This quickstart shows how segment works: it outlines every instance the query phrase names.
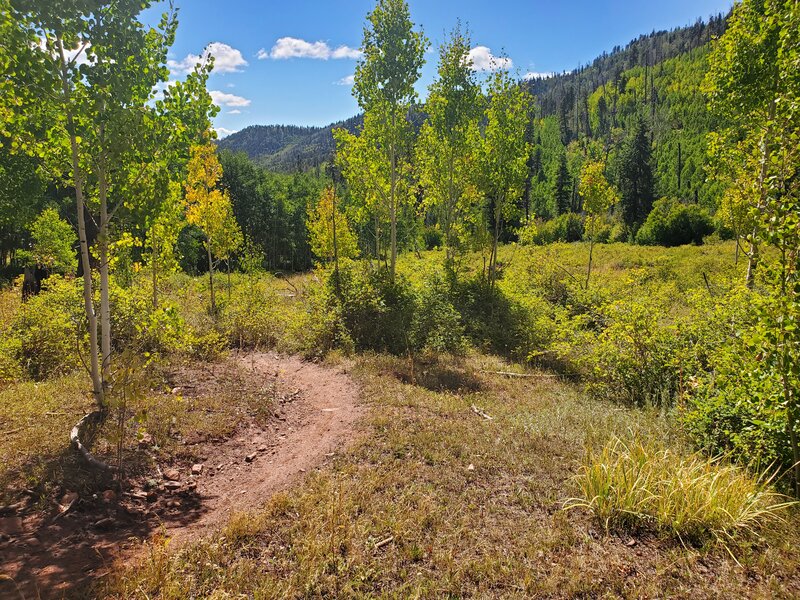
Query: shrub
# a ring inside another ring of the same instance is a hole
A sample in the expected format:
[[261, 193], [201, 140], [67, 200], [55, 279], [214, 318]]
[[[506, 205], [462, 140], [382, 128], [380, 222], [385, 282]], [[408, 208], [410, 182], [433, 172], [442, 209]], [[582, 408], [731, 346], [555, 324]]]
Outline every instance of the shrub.
[[21, 353], [22, 347], [20, 339], [11, 335], [8, 331], [0, 333], [0, 384], [15, 382], [23, 378], [24, 370], [18, 359]]
[[535, 335], [537, 331], [530, 314], [522, 304], [509, 297], [500, 285], [490, 286], [484, 278], [477, 277], [470, 280], [454, 283], [453, 298], [455, 307], [461, 315], [467, 337], [478, 347], [506, 356], [524, 360], [530, 352], [529, 335]]
[[78, 338], [78, 324], [83, 322], [81, 288], [76, 280], [64, 279], [59, 276], [52, 276], [43, 283], [42, 293], [32, 297], [22, 305], [11, 325], [11, 333], [17, 340], [14, 344], [18, 362], [34, 380], [40, 380], [74, 371], [80, 364], [78, 350], [86, 341]]
[[619, 402], [638, 406], [671, 404], [678, 386], [679, 372], [674, 360], [681, 341], [675, 328], [660, 322], [661, 314], [650, 302], [631, 300], [610, 303], [601, 310], [601, 317], [606, 323], [590, 348], [584, 348], [584, 360], [589, 368], [589, 390], [596, 396]]
[[150, 288], [146, 286], [132, 285], [126, 288], [114, 284], [110, 287], [112, 340], [117, 350], [130, 349], [141, 353], [166, 354], [187, 350], [190, 345], [188, 328], [174, 303], [162, 297], [158, 308], [154, 308]]
[[446, 282], [441, 275], [437, 275], [429, 281], [424, 282], [415, 294], [414, 301], [414, 310], [411, 331], [411, 343], [414, 350], [425, 350], [429, 351], [459, 353], [465, 349], [464, 327], [461, 322], [461, 316], [450, 301], [450, 291]]
[[[276, 345], [279, 335], [279, 319], [276, 312], [280, 303], [273, 285], [273, 278], [264, 274], [247, 276], [239, 285], [233, 286], [230, 302], [226, 302], [222, 320], [223, 327], [232, 345], [242, 348], [260, 348]], [[238, 274], [234, 279], [241, 280]]]
[[714, 224], [707, 211], [698, 205], [686, 205], [670, 198], [663, 198], [656, 201], [650, 214], [636, 235], [636, 243], [643, 245], [660, 245], [670, 247], [690, 244], [701, 245], [704, 237], [711, 234], [714, 230]]
[[[407, 281], [399, 274], [393, 282], [386, 269], [373, 270], [367, 262], [341, 262], [338, 276], [332, 268], [323, 275], [327, 289], [319, 299], [324, 301], [317, 304], [317, 309], [325, 314], [318, 315], [321, 322], [326, 324], [327, 336], [333, 341], [343, 341], [342, 331], [346, 331], [356, 350], [367, 350], [384, 351], [395, 354], [404, 354], [409, 348], [411, 327], [414, 309], [413, 293]], [[335, 314], [335, 321], [330, 319]]]
[[568, 501], [567, 507], [587, 507], [607, 529], [636, 530], [642, 529], [693, 543], [701, 543], [710, 540], [726, 543], [738, 534], [754, 533], [778, 517], [778, 512], [790, 505], [782, 497], [771, 489], [769, 479], [759, 482], [741, 468], [699, 455], [682, 456], [653, 442], [623, 441], [615, 437], [598, 452], [589, 450], [578, 478], [582, 497]]
[[584, 232], [584, 222], [580, 215], [573, 213], [567, 213], [549, 221], [531, 221], [521, 229], [519, 235], [521, 243], [531, 245], [545, 245], [558, 242], [576, 242], [582, 239]]

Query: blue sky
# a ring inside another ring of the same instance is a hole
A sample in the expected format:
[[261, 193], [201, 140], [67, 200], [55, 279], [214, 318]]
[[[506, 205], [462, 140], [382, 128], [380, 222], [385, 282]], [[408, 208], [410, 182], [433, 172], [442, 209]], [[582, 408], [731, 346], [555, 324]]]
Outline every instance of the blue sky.
[[[354, 115], [358, 110], [347, 78], [353, 74], [366, 13], [374, 6], [374, 0], [175, 0], [180, 12], [178, 35], [169, 57], [175, 78], [211, 43], [218, 66], [210, 78], [209, 89], [222, 109], [214, 124], [222, 135], [255, 124], [325, 125]], [[729, 10], [732, 0], [607, 0], [603, 2], [588, 0], [410, 0], [412, 20], [423, 28], [435, 49], [459, 18], [471, 29], [476, 65], [489, 55], [506, 54], [521, 77], [530, 72], [561, 72], [591, 61], [597, 55], [618, 45], [624, 45], [639, 34], [690, 24], [698, 18]], [[418, 89], [423, 92], [435, 73], [437, 53], [431, 52]], [[164, 3], [156, 7], [158, 12], [164, 11]]]

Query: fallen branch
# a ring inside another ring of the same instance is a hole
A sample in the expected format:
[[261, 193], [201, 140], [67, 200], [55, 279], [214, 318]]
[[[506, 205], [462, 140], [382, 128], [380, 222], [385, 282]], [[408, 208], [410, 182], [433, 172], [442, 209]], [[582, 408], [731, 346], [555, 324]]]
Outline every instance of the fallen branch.
[[5, 436], [14, 434], [19, 432], [23, 430], [23, 428], [16, 428], [18, 429], [9, 430], [1, 432], [0, 431], [0, 435]]
[[59, 504], [60, 512], [54, 516], [51, 522], [55, 522], [56, 521], [70, 512], [79, 500], [79, 497], [75, 497], [67, 506], [63, 507], [62, 508]]
[[391, 543], [395, 540], [394, 536], [390, 536], [390, 537], [380, 541], [375, 544], [375, 550], [378, 550]]
[[70, 439], [71, 444], [77, 449], [84, 459], [90, 466], [103, 471], [113, 471], [112, 467], [94, 457], [83, 444], [81, 441], [81, 435], [84, 428], [91, 423], [101, 421], [103, 414], [101, 411], [95, 411], [84, 416], [71, 430]]
[[482, 370], [483, 373], [499, 375], [510, 377], [527, 378], [555, 378], [559, 375], [551, 374], [538, 373], [534, 374], [521, 373], [502, 371], [498, 371]]
[[476, 406], [472, 404], [472, 411], [477, 415], [482, 417], [487, 420], [493, 420], [493, 417], [492, 417]]

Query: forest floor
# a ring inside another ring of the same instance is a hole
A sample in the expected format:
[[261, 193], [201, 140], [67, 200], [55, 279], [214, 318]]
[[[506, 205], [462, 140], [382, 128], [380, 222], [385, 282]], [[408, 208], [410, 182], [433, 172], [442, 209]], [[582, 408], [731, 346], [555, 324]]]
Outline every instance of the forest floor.
[[[180, 444], [151, 463], [151, 469], [138, 469], [122, 486], [91, 494], [69, 491], [45, 505], [25, 501], [4, 509], [4, 516], [0, 517], [0, 597], [51, 598], [81, 596], [92, 582], [107, 573], [116, 560], [130, 558], [141, 549], [140, 541], [154, 538], [170, 539], [173, 547], [200, 538], [226, 523], [232, 515], [257, 509], [275, 493], [292, 485], [307, 473], [332, 461], [358, 434], [358, 423], [361, 413], [358, 388], [342, 368], [323, 367], [297, 358], [267, 353], [239, 354], [225, 363], [184, 366], [171, 373], [172, 392], [196, 399], [217, 396], [221, 386], [229, 385], [230, 370], [236, 370], [240, 383], [257, 390], [269, 389], [264, 402], [272, 402], [268, 419], [245, 418], [226, 436], [184, 436]], [[215, 412], [206, 404], [194, 402], [207, 414]], [[140, 447], [148, 446], [146, 437]]]

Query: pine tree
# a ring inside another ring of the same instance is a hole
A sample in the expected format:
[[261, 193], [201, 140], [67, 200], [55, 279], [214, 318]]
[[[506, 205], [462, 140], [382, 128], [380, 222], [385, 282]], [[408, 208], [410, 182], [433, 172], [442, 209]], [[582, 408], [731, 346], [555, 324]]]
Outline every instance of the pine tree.
[[641, 116], [637, 116], [631, 132], [622, 147], [618, 160], [618, 186], [621, 196], [622, 216], [627, 227], [634, 232], [644, 221], [652, 208], [654, 196], [654, 179], [651, 161], [651, 145], [645, 120]]
[[559, 160], [559, 164], [554, 185], [554, 195], [556, 211], [559, 215], [571, 212], [572, 208], [572, 190], [573, 184], [567, 166], [566, 153], [561, 153]]

